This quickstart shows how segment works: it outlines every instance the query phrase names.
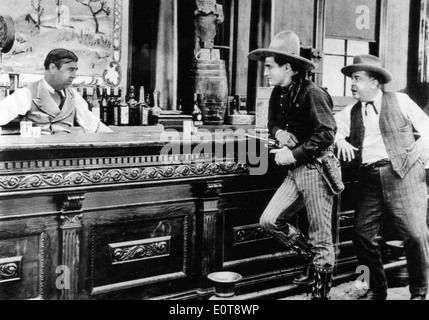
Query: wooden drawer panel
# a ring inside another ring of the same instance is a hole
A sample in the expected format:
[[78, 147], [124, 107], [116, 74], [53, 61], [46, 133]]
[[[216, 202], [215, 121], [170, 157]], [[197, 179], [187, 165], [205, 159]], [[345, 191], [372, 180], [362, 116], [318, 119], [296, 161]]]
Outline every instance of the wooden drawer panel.
[[115, 223], [91, 226], [91, 246], [90, 250], [91, 262], [90, 291], [92, 295], [105, 294], [120, 290], [151, 285], [162, 282], [178, 280], [188, 277], [193, 270], [189, 270], [190, 252], [192, 252], [193, 239], [189, 232], [192, 228], [193, 219], [186, 214], [147, 220], [119, 220]]
[[13, 300], [20, 299], [29, 299], [42, 298], [43, 294], [44, 272], [44, 267], [43, 263], [45, 259], [45, 233], [29, 235], [20, 237], [5, 239], [0, 239], [0, 300], [9, 299]]

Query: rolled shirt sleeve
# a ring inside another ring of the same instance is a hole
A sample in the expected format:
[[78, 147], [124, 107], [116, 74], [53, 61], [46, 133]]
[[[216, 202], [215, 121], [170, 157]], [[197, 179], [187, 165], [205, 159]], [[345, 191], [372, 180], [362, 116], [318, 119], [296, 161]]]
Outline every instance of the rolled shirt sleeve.
[[3, 99], [0, 103], [0, 125], [5, 125], [7, 124], [20, 115], [24, 115], [30, 110], [31, 106], [31, 95], [30, 91], [26, 88], [19, 88], [12, 94]]

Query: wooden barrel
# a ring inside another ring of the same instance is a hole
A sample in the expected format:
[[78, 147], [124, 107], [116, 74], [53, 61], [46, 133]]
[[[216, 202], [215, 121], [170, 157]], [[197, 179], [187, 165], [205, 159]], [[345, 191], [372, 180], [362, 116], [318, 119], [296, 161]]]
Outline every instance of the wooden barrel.
[[190, 75], [193, 91], [193, 93], [200, 93], [200, 105], [203, 115], [203, 123], [207, 125], [223, 125], [225, 118], [225, 113], [227, 108], [228, 94], [228, 82], [224, 60], [201, 60], [193, 62]]

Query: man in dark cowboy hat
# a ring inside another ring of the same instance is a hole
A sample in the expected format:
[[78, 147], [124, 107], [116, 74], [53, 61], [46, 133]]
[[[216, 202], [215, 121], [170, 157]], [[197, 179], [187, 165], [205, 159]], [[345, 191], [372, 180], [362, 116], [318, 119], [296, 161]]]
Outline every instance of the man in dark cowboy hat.
[[[383, 219], [387, 218], [393, 221], [397, 231], [404, 243], [408, 268], [411, 299], [425, 299], [428, 288], [428, 276], [429, 232], [426, 224], [427, 206], [427, 191], [425, 169], [426, 157], [422, 151], [429, 135], [429, 118], [406, 94], [385, 92], [380, 89], [381, 85], [391, 82], [392, 74], [383, 68], [379, 58], [371, 55], [359, 55], [354, 58], [354, 64], [342, 68], [342, 73], [352, 78], [352, 96], [358, 101], [354, 106], [350, 106], [335, 115], [338, 127], [336, 138], [339, 156], [350, 163], [350, 167], [359, 177], [359, 194], [355, 212], [354, 243], [359, 262], [370, 269], [370, 283], [367, 298], [380, 300], [387, 298], [387, 283], [379, 248], [376, 241]], [[416, 130], [421, 136], [416, 142]]]
[[[307, 271], [316, 275], [312, 292], [312, 300], [328, 300], [332, 281], [332, 275], [335, 258], [332, 235], [331, 222], [334, 194], [327, 185], [319, 170], [317, 159], [333, 145], [336, 131], [336, 125], [332, 113], [333, 103], [328, 93], [307, 79], [307, 73], [316, 67], [312, 62], [300, 56], [300, 42], [298, 37], [293, 31], [283, 31], [276, 35], [268, 49], [258, 49], [251, 52], [248, 58], [265, 62], [265, 74], [268, 78], [270, 85], [274, 87], [269, 104], [268, 129], [284, 148], [273, 151], [277, 165], [289, 167], [288, 175], [271, 200], [260, 219], [261, 227], [281, 243], [313, 258]], [[308, 241], [302, 233], [286, 221], [304, 207], [306, 208], [309, 224]], [[313, 282], [310, 275], [304, 275], [295, 280], [303, 284]]]

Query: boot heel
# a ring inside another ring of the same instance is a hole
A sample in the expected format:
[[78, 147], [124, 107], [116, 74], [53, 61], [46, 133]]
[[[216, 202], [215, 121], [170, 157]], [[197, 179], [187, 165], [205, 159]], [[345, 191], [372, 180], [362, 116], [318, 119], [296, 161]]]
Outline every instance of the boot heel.
[[310, 285], [314, 284], [314, 266], [311, 262], [310, 264], [308, 264], [300, 274], [295, 277], [294, 278], [292, 281], [294, 284], [303, 285]]

